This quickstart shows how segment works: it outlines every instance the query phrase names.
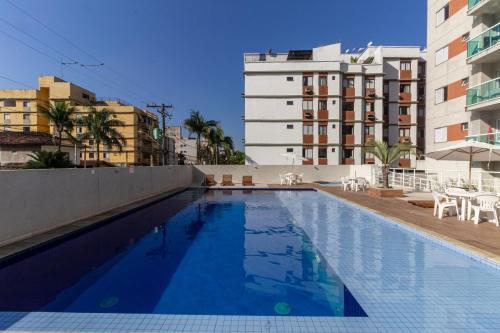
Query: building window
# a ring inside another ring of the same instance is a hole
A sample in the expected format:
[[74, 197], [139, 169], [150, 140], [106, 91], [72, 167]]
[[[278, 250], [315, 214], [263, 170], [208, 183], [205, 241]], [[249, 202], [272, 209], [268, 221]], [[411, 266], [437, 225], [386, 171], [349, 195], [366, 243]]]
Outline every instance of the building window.
[[292, 105], [295, 103], [292, 101], [287, 101], [286, 104], [288, 105]]
[[373, 102], [366, 102], [366, 112], [371, 112], [375, 111], [375, 103]]
[[440, 128], [436, 128], [434, 131], [434, 139], [435, 143], [447, 142], [447, 127], [442, 127]]
[[308, 86], [312, 86], [313, 84], [313, 77], [311, 76], [303, 76], [303, 85], [304, 87]]
[[318, 134], [321, 135], [327, 135], [327, 125], [325, 124], [320, 124], [318, 127]]
[[89, 159], [94, 159], [94, 154], [95, 153], [91, 152], [89, 154]]
[[411, 61], [401, 61], [400, 64], [400, 70], [411, 70]]
[[289, 81], [294, 81], [294, 78], [291, 76], [287, 76], [286, 80]]
[[418, 97], [419, 99], [423, 99], [425, 96], [425, 86], [423, 85], [419, 85], [418, 88]]
[[303, 100], [303, 110], [313, 110], [313, 100]]
[[384, 94], [389, 94], [389, 84], [388, 82], [384, 82], [383, 90]]
[[364, 134], [367, 135], [374, 135], [375, 133], [375, 127], [373, 126], [365, 126], [364, 129]]
[[410, 93], [411, 91], [411, 85], [409, 84], [401, 84], [400, 87], [400, 92], [403, 93]]
[[304, 124], [303, 127], [303, 135], [313, 135], [313, 125], [311, 124]]
[[4, 124], [6, 125], [10, 125], [10, 113], [4, 113]]
[[344, 102], [343, 105], [343, 110], [346, 111], [354, 111], [354, 102]]
[[402, 152], [402, 156], [401, 154], [400, 159], [410, 159], [410, 152], [406, 151], [408, 152]]
[[4, 107], [16, 107], [16, 100], [14, 99], [5, 99], [3, 102]]
[[318, 103], [318, 110], [326, 110], [327, 108], [327, 100], [319, 100]]
[[334, 148], [332, 148], [331, 151], [333, 153], [335, 153], [336, 149]]
[[327, 158], [327, 149], [325, 148], [318, 148], [318, 158]]
[[289, 129], [293, 129], [294, 128], [293, 124], [287, 124], [286, 128]]
[[400, 128], [399, 131], [399, 136], [402, 137], [410, 137], [410, 129], [408, 128]]
[[286, 151], [288, 153], [293, 153], [293, 148], [287, 148]]
[[343, 152], [343, 158], [344, 158], [348, 159], [353, 158], [353, 149], [344, 149]]
[[426, 73], [426, 63], [422, 62], [419, 62], [418, 67], [418, 75], [420, 76], [424, 76]]
[[425, 109], [421, 107], [419, 107], [417, 112], [418, 112], [417, 116], [420, 117], [424, 117], [425, 115]]
[[462, 80], [461, 84], [462, 86], [463, 87], [468, 87], [469, 83], [469, 79], [468, 77], [463, 79]]
[[365, 87], [368, 88], [375, 88], [375, 80], [372, 78], [368, 79], [366, 79], [365, 82]]
[[345, 78], [343, 81], [343, 87], [346, 88], [354, 88], [354, 78]]
[[447, 4], [439, 10], [437, 11], [436, 16], [436, 26], [438, 26], [444, 22], [449, 18], [449, 3]]
[[24, 134], [25, 133], [29, 133], [30, 131], [30, 127], [28, 126], [24, 126], [23, 129]]
[[448, 87], [443, 87], [435, 90], [435, 104], [439, 104], [444, 102], [448, 100], [447, 99]]
[[399, 115], [409, 115], [409, 106], [400, 106], [399, 109]]
[[327, 77], [325, 76], [319, 76], [319, 86], [327, 86]]
[[30, 123], [30, 115], [29, 113], [25, 113], [24, 115], [23, 113], [23, 124], [25, 125], [29, 125]]
[[82, 93], [82, 98], [85, 99], [89, 99], [90, 97], [88, 94], [84, 93]]
[[302, 156], [303, 158], [312, 159], [313, 157], [313, 149], [311, 148], [303, 148], [303, 156]]
[[103, 152], [103, 157], [104, 159], [108, 159], [109, 157], [109, 152]]
[[436, 51], [435, 56], [435, 64], [436, 66], [448, 60], [448, 46], [446, 46]]
[[424, 138], [425, 136], [425, 130], [423, 128], [419, 128], [418, 131], [417, 136], [418, 134], [418, 138]]
[[30, 106], [30, 102], [28, 101], [23, 101], [23, 108], [29, 108]]
[[468, 123], [462, 123], [461, 126], [462, 131], [468, 131]]
[[82, 127], [78, 126], [76, 128], [76, 133], [78, 134], [82, 134]]
[[343, 135], [353, 135], [353, 131], [354, 127], [351, 125], [344, 125], [343, 128]]

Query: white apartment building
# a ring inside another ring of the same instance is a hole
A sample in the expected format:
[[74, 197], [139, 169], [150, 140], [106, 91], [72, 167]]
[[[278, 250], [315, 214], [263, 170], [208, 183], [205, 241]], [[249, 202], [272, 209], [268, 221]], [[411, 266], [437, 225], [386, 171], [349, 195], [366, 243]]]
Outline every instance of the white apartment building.
[[428, 0], [428, 28], [427, 35], [428, 45], [427, 92], [426, 149], [430, 152], [444, 147], [457, 141], [467, 139], [478, 139], [485, 142], [498, 143], [500, 138], [495, 132], [500, 131], [500, 0]]
[[[167, 136], [173, 138], [175, 141], [175, 152], [178, 154], [182, 154], [184, 159], [184, 163], [188, 165], [193, 165], [197, 164], [197, 153], [196, 138], [186, 137], [183, 134], [182, 126], [171, 126], [167, 128]], [[177, 159], [181, 159], [179, 155], [177, 155]]]
[[[370, 139], [383, 140], [392, 145], [402, 142], [408, 142], [424, 151], [425, 97], [425, 53], [419, 47], [381, 46], [370, 46], [357, 53], [341, 53], [341, 44], [333, 44], [308, 50], [293, 50], [286, 53], [249, 53], [244, 55], [245, 103], [245, 152], [248, 164], [278, 165], [291, 163], [286, 154], [291, 153], [303, 157], [299, 164], [329, 165], [374, 163], [373, 155], [365, 154], [364, 148]], [[402, 167], [415, 167], [415, 155], [407, 153], [395, 166]]]

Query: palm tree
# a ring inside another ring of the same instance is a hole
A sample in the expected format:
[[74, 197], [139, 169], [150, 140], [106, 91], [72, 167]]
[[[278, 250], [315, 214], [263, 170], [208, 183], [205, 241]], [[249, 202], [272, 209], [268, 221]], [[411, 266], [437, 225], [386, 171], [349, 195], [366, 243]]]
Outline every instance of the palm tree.
[[232, 137], [228, 136], [225, 136], [222, 141], [221, 144], [223, 151], [224, 149], [225, 162], [226, 164], [230, 164], [229, 162], [234, 150], [234, 146], [233, 142]]
[[123, 122], [116, 119], [112, 119], [112, 116], [116, 114], [112, 109], [105, 108], [98, 110], [93, 106], [88, 106], [89, 111], [88, 115], [82, 118], [81, 123], [86, 129], [85, 133], [81, 135], [81, 139], [89, 140], [93, 139], [95, 144], [97, 153], [96, 166], [99, 166], [100, 160], [100, 147], [101, 143], [109, 147], [116, 146], [121, 151], [126, 142], [122, 134], [117, 131], [116, 127], [124, 126]]
[[48, 118], [49, 121], [54, 127], [55, 134], [59, 153], [61, 151], [62, 139], [62, 134], [65, 133], [68, 137], [70, 139], [74, 141], [75, 139], [71, 133], [73, 129], [74, 125], [74, 121], [73, 117], [75, 113], [75, 108], [64, 102], [56, 102], [53, 104], [49, 103], [40, 107], [40, 111], [44, 116]]
[[202, 135], [206, 135], [209, 128], [217, 126], [217, 122], [213, 120], [206, 121], [199, 111], [195, 110], [192, 110], [189, 118], [184, 121], [184, 126], [192, 133], [196, 134], [197, 156], [197, 163], [200, 164], [201, 160], [201, 139]]
[[383, 188], [389, 188], [389, 168], [391, 164], [400, 158], [404, 154], [409, 152], [411, 145], [406, 143], [402, 144], [399, 144], [389, 147], [387, 143], [383, 141], [378, 141], [372, 140], [367, 143], [367, 146], [364, 151], [372, 154], [379, 160], [382, 165], [383, 184]]
[[26, 169], [40, 169], [63, 168], [68, 168], [73, 166], [71, 162], [67, 153], [59, 151], [54, 152], [41, 150], [43, 151], [38, 151], [33, 154], [27, 156], [33, 158], [26, 163]]
[[217, 126], [213, 127], [208, 127], [204, 135], [207, 139], [210, 147], [211, 148], [212, 158], [212, 163], [214, 164], [218, 164], [219, 162], [219, 157], [220, 147], [224, 138], [224, 133], [223, 129]]

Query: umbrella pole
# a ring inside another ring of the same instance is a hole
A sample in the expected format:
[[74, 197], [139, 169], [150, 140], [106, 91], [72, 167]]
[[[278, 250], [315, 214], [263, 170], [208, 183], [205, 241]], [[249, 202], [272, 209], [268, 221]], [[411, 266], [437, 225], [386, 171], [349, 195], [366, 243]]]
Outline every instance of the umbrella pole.
[[472, 185], [471, 180], [472, 182], [471, 175], [472, 159], [472, 154], [470, 154], [469, 157], [469, 171], [468, 169], [469, 174], [468, 175], [469, 179], [468, 184], [469, 182], [469, 190], [472, 190]]

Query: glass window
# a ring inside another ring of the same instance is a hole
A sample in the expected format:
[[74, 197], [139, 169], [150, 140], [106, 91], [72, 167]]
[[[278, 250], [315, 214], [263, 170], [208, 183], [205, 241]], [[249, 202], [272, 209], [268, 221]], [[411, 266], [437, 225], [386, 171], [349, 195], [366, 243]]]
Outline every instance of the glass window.
[[287, 129], [293, 129], [294, 128], [293, 124], [287, 124]]
[[318, 103], [318, 110], [326, 110], [327, 108], [327, 100], [319, 100]]
[[353, 156], [353, 150], [351, 149], [344, 149], [343, 152], [343, 157], [346, 158], [352, 158]]
[[375, 133], [375, 127], [373, 126], [366, 126], [365, 125], [364, 130], [365, 135], [374, 135]]
[[371, 78], [370, 79], [366, 79], [365, 82], [365, 87], [368, 88], [375, 88], [375, 80]]
[[295, 103], [292, 101], [287, 101], [286, 104], [288, 105], [292, 105]]
[[447, 4], [439, 10], [437, 11], [436, 16], [436, 26], [438, 26], [444, 22], [449, 18], [449, 4]]
[[343, 87], [346, 88], [354, 88], [354, 78], [345, 78], [343, 81]]
[[384, 94], [388, 94], [389, 92], [389, 83], [385, 82], [384, 85], [383, 90]]
[[313, 125], [311, 124], [304, 124], [303, 127], [303, 135], [313, 135]]
[[409, 137], [410, 135], [410, 129], [408, 128], [400, 128], [399, 131], [399, 136], [402, 137]]
[[5, 99], [4, 102], [4, 107], [16, 107], [16, 100], [12, 99]]
[[318, 148], [318, 158], [327, 158], [327, 149], [325, 148]]
[[318, 127], [318, 134], [321, 135], [327, 135], [327, 125], [325, 124], [320, 124]]
[[401, 61], [400, 64], [400, 70], [411, 70], [411, 61]]
[[425, 109], [420, 107], [419, 109], [418, 107], [418, 117], [424, 117], [425, 115]]
[[319, 76], [319, 86], [327, 86], [327, 76]]
[[447, 87], [443, 87], [435, 90], [435, 104], [439, 104], [444, 102], [447, 101]]
[[375, 103], [373, 102], [367, 102], [366, 105], [366, 110], [367, 112], [371, 112], [375, 111], [375, 107], [374, 109]]
[[409, 110], [409, 106], [400, 106], [399, 109], [399, 115], [408, 115], [410, 111]]
[[353, 135], [353, 126], [351, 125], [344, 125], [343, 128], [343, 135]]
[[4, 116], [4, 124], [10, 124], [10, 113], [5, 113]]
[[436, 51], [435, 56], [435, 65], [438, 65], [448, 60], [448, 46], [446, 46]]
[[313, 149], [311, 148], [303, 148], [303, 158], [312, 159], [313, 157]]
[[293, 148], [287, 148], [286, 151], [288, 153], [293, 153]]
[[408, 84], [401, 84], [400, 87], [400, 92], [403, 93], [410, 93], [411, 91], [411, 86]]
[[313, 77], [311, 76], [303, 76], [303, 86], [312, 86], [313, 84]]
[[30, 102], [28, 101], [23, 101], [23, 106], [24, 108], [28, 108], [30, 106]]
[[303, 100], [303, 110], [313, 110], [313, 100]]
[[288, 76], [287, 79], [287, 81], [294, 81], [294, 78], [292, 76]]
[[343, 105], [343, 110], [346, 111], [354, 111], [354, 102], [344, 102]]
[[25, 133], [29, 133], [30, 131], [30, 127], [28, 126], [24, 126], [23, 129], [24, 134]]

